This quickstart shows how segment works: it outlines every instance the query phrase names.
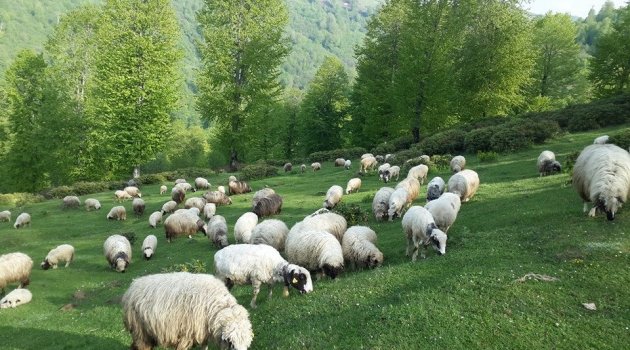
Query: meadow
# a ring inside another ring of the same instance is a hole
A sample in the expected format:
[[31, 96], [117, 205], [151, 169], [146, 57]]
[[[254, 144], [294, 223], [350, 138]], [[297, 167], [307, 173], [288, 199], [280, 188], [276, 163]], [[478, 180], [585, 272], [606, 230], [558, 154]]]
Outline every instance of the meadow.
[[[326, 279], [314, 281], [314, 292], [303, 296], [292, 290], [289, 298], [282, 298], [278, 284], [270, 300], [263, 286], [255, 311], [249, 308], [252, 286], [237, 286], [231, 290], [241, 304], [248, 307], [255, 334], [252, 349], [531, 349], [625, 349], [630, 343], [630, 207], [623, 208], [611, 223], [602, 216], [589, 219], [582, 211], [582, 204], [566, 173], [540, 178], [535, 163], [540, 151], [550, 149], [563, 164], [565, 157], [591, 143], [593, 138], [614, 129], [586, 133], [566, 134], [522, 152], [501, 155], [496, 162], [480, 163], [474, 155], [466, 155], [467, 167], [478, 172], [482, 184], [476, 196], [462, 207], [456, 222], [450, 230], [446, 255], [438, 256], [433, 250], [413, 264], [405, 254], [405, 241], [400, 220], [376, 223], [372, 215], [366, 224], [378, 233], [378, 245], [386, 257], [383, 266], [374, 270], [346, 270], [335, 280]], [[0, 254], [17, 251], [27, 253], [34, 261], [30, 287], [34, 301], [18, 308], [0, 311], [0, 349], [128, 349], [132, 339], [123, 327], [120, 298], [134, 277], [155, 273], [199, 260], [211, 274], [214, 248], [203, 235], [166, 242], [162, 225], [155, 229], [148, 227], [148, 216], [170, 198], [159, 194], [159, 185], [141, 187], [147, 207], [144, 217], [134, 217], [130, 201], [124, 202], [128, 215], [126, 222], [107, 221], [105, 215], [114, 204], [113, 191], [85, 196], [99, 199], [103, 207], [100, 211], [62, 210], [58, 199], [11, 209], [14, 219], [22, 210], [32, 214], [32, 226], [17, 231], [9, 223], [0, 223]], [[294, 172], [250, 182], [254, 191], [269, 185], [284, 198], [283, 212], [276, 217], [290, 226], [322, 206], [326, 190], [333, 184], [344, 186], [358, 171], [359, 161], [354, 159], [350, 172], [326, 162], [320, 172]], [[134, 232], [133, 261], [125, 274], [111, 270], [103, 255], [103, 242], [111, 233]], [[50, 249], [65, 242], [74, 245], [77, 258], [68, 268], [44, 271], [38, 266]], [[371, 213], [371, 197], [383, 185], [375, 174], [364, 176], [360, 192], [342, 197], [344, 203], [356, 203]], [[217, 213], [226, 216], [233, 244], [232, 228], [239, 215], [251, 209], [252, 193], [232, 197], [233, 205], [219, 207]], [[155, 233], [159, 242], [154, 259], [143, 261], [139, 246], [146, 235]], [[212, 186], [226, 184], [229, 174], [207, 174]], [[520, 279], [530, 273], [554, 277], [555, 281]], [[447, 169], [429, 171], [429, 178], [440, 176], [447, 180], [450, 175]], [[413, 205], [425, 205], [426, 185]], [[586, 310], [582, 303], [595, 303], [597, 311]], [[187, 195], [200, 196], [202, 191]]]

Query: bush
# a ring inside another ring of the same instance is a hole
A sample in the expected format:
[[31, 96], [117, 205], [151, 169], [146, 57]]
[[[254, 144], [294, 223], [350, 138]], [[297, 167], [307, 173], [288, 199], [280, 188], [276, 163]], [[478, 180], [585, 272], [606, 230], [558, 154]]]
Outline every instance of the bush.
[[577, 151], [572, 153], [571, 153], [566, 157], [564, 166], [563, 171], [567, 173], [571, 176], [572, 176], [573, 172], [573, 168], [576, 160], [581, 152], [582, 151]]
[[406, 150], [400, 151], [394, 154], [394, 158], [393, 159], [390, 163], [392, 165], [402, 165], [407, 161], [411, 159], [416, 158], [422, 155], [419, 150], [413, 148]]
[[491, 150], [498, 152], [506, 152], [523, 149], [529, 147], [531, 142], [527, 137], [528, 136], [522, 134], [518, 129], [504, 126], [497, 128], [497, 130], [492, 136], [490, 140], [491, 144]]
[[355, 204], [351, 204], [339, 203], [334, 209], [333, 211], [338, 214], [344, 217], [347, 221], [348, 227], [361, 224], [367, 222], [370, 213], [367, 211], [362, 209], [359, 205]]
[[611, 136], [608, 143], [611, 143], [616, 145], [626, 150], [628, 150], [630, 146], [630, 128], [628, 128]]
[[48, 199], [57, 198], [63, 198], [66, 196], [72, 195], [76, 195], [73, 188], [72, 188], [68, 186], [59, 186], [50, 189], [44, 192], [44, 196]]
[[482, 152], [484, 151], [478, 151], [477, 154], [477, 158], [478, 158], [480, 162], [493, 162], [497, 160], [498, 159], [498, 155], [496, 152], [492, 151]]
[[473, 130], [468, 133], [465, 138], [465, 148], [467, 152], [472, 153], [479, 151], [489, 151], [491, 148], [491, 138], [493, 134], [497, 131], [497, 127], [485, 127]]
[[395, 152], [396, 150], [395, 146], [392, 144], [387, 142], [383, 142], [372, 149], [372, 153], [375, 155], [380, 155], [384, 156], [387, 154]]
[[264, 164], [265, 163], [268, 165], [279, 167], [283, 167], [286, 163], [293, 163], [287, 160], [273, 159], [267, 159], [269, 160], [264, 160]]
[[557, 122], [548, 120], [538, 120], [516, 119], [505, 124], [504, 127], [511, 128], [533, 143], [542, 143], [556, 134], [561, 130]]
[[204, 168], [198, 168], [192, 167], [190, 168], [185, 168], [179, 169], [173, 172], [178, 175], [173, 181], [178, 178], [184, 178], [190, 183], [194, 182], [194, 179], [198, 177], [206, 177], [213, 172], [212, 170]]
[[269, 165], [262, 163], [256, 163], [244, 166], [241, 170], [241, 178], [246, 181], [259, 179], [277, 175], [278, 173], [278, 168], [275, 166]]
[[446, 169], [450, 169], [450, 162], [453, 157], [451, 154], [445, 154], [443, 155], [433, 155], [431, 158], [429, 169], [433, 168], [442, 170]]
[[108, 190], [113, 190], [111, 191], [119, 190], [123, 190], [126, 186], [127, 188], [127, 182], [125, 181], [110, 181], [108, 184]]
[[320, 151], [312, 153], [307, 157], [309, 162], [333, 161], [338, 158], [350, 159], [354, 159], [359, 158], [362, 154], [367, 153], [367, 149], [360, 147], [353, 147], [353, 148], [330, 150], [331, 151]]
[[72, 187], [74, 192], [77, 196], [101, 192], [106, 192], [108, 189], [108, 182], [76, 182]]
[[460, 153], [464, 151], [466, 132], [458, 129], [452, 129], [437, 133], [427, 138], [420, 142], [419, 148], [423, 150], [425, 154], [430, 155], [451, 153]]
[[140, 176], [137, 180], [142, 184], [161, 184], [167, 182], [167, 181], [166, 177], [161, 174], [145, 174]]
[[21, 207], [27, 204], [36, 203], [46, 200], [46, 198], [40, 194], [24, 193], [18, 193], [0, 194], [0, 205], [8, 207]]

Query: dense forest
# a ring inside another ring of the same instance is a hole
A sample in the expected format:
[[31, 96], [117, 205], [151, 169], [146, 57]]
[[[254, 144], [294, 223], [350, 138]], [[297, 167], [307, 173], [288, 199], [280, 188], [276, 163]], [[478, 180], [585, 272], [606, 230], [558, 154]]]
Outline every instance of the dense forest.
[[26, 1], [3, 3], [0, 20], [0, 159], [3, 163], [1, 191], [32, 191], [72, 182], [125, 178], [137, 167], [149, 172], [185, 167], [218, 167], [265, 159], [296, 160], [315, 152], [355, 146], [367, 147], [402, 138], [417, 142], [430, 134], [466, 122], [490, 118], [505, 118], [528, 112], [543, 111], [627, 92], [630, 84], [630, 8], [615, 9], [611, 2], [581, 20], [562, 14], [531, 15], [521, 9], [518, 1], [305, 0], [181, 1], [156, 0], [145, 2], [131, 0], [67, 1]]

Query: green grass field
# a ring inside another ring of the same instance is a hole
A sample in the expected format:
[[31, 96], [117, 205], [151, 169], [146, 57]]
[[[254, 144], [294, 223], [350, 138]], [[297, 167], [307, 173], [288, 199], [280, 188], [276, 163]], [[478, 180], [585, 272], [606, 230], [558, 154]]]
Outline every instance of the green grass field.
[[[426, 259], [413, 263], [404, 255], [406, 241], [399, 221], [376, 223], [372, 215], [366, 224], [377, 232], [386, 263], [376, 270], [344, 271], [337, 280], [315, 280], [313, 294], [299, 295], [293, 290], [287, 299], [281, 297], [281, 286], [276, 285], [272, 299], [267, 299], [265, 286], [258, 299], [258, 308], [249, 312], [255, 334], [252, 349], [533, 349], [627, 349], [630, 344], [630, 207], [623, 208], [612, 223], [603, 217], [589, 218], [582, 213], [582, 203], [565, 174], [539, 178], [535, 160], [543, 149], [553, 150], [562, 163], [567, 155], [591, 143], [594, 137], [612, 130], [566, 135], [522, 152], [501, 156], [496, 163], [479, 163], [473, 155], [467, 155], [467, 167], [478, 172], [482, 184], [472, 201], [464, 203], [450, 232], [446, 255], [440, 256], [429, 250]], [[34, 301], [18, 308], [0, 311], [0, 349], [127, 349], [132, 340], [123, 327], [120, 298], [134, 277], [160, 272], [164, 269], [199, 258], [211, 273], [214, 248], [200, 233], [191, 240], [183, 237], [168, 245], [161, 224], [156, 230], [148, 227], [148, 216], [170, 198], [159, 194], [159, 185], [142, 187], [148, 210], [139, 220], [132, 215], [131, 202], [124, 202], [129, 218], [123, 222], [107, 221], [105, 215], [114, 204], [112, 192], [85, 196], [99, 199], [104, 207], [99, 211], [61, 210], [59, 199], [11, 209], [14, 218], [23, 210], [32, 214], [32, 227], [16, 230], [9, 223], [0, 223], [0, 254], [21, 250], [35, 260], [30, 285]], [[283, 212], [278, 217], [290, 226], [322, 206], [325, 191], [333, 184], [344, 185], [358, 171], [359, 161], [354, 159], [351, 172], [324, 162], [321, 172], [293, 173], [251, 182], [254, 191], [269, 185], [284, 198]], [[111, 233], [135, 232], [134, 259], [124, 275], [110, 269], [103, 255], [102, 244]], [[65, 242], [76, 248], [76, 258], [70, 267], [44, 271], [38, 266], [50, 249]], [[360, 192], [343, 197], [345, 203], [357, 203], [370, 212], [372, 196], [383, 184], [373, 175], [364, 178]], [[227, 218], [232, 242], [232, 227], [239, 215], [250, 209], [253, 193], [233, 197], [234, 204], [216, 211]], [[143, 261], [139, 247], [145, 236], [152, 233], [159, 238], [158, 248], [153, 260]], [[240, 303], [248, 307], [252, 290], [250, 286], [236, 286], [232, 291]], [[531, 272], [555, 277], [558, 281], [516, 280]], [[207, 176], [213, 186], [226, 183], [229, 174]], [[448, 180], [448, 171], [430, 171], [429, 178], [439, 175]], [[414, 205], [425, 205], [425, 185]], [[589, 312], [581, 304], [593, 302], [598, 310]]]

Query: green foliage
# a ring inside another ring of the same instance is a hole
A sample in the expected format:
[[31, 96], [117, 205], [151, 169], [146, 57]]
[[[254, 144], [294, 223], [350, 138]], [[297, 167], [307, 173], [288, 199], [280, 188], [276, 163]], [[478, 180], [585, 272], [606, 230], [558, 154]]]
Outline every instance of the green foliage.
[[23, 206], [44, 201], [46, 198], [39, 194], [25, 193], [21, 193], [17, 192], [15, 193], [0, 193], [0, 205], [7, 207], [23, 207]]
[[498, 153], [491, 151], [483, 152], [485, 151], [477, 151], [477, 157], [480, 162], [485, 163], [494, 162], [498, 160]]
[[360, 147], [355, 147], [351, 148], [346, 148], [336, 149], [328, 151], [320, 151], [311, 153], [307, 158], [309, 162], [333, 161], [338, 158], [350, 159], [359, 158], [362, 154], [367, 153], [367, 149]]
[[242, 180], [247, 180], [247, 181], [265, 178], [268, 177], [275, 176], [278, 174], [278, 170], [277, 166], [265, 164], [266, 163], [255, 163], [244, 166], [241, 170], [241, 176]]
[[54, 198], [58, 199], [63, 198], [67, 196], [73, 195], [77, 195], [74, 190], [71, 186], [67, 186], [63, 185], [65, 186], [60, 186], [52, 188], [49, 190], [44, 192], [44, 197], [48, 199]]
[[166, 177], [161, 174], [142, 174], [138, 179], [140, 183], [144, 185], [157, 184], [162, 184], [166, 182], [168, 182], [167, 181]]
[[162, 269], [162, 273], [177, 272], [203, 273], [207, 273], [207, 270], [205, 262], [199, 259], [192, 259], [192, 261], [179, 264], [174, 264], [170, 266], [166, 267]]
[[108, 182], [88, 182], [80, 181], [82, 182], [77, 182], [72, 185], [73, 193], [78, 196], [100, 192], [104, 192], [108, 190]]
[[125, 237], [130, 243], [132, 245], [134, 244], [136, 240], [136, 236], [135, 232], [131, 231], [127, 231], [127, 232], [118, 233], [121, 235]]
[[483, 127], [476, 129], [474, 129], [467, 133], [465, 139], [464, 143], [466, 152], [473, 153], [479, 151], [487, 151], [491, 149], [491, 138], [496, 132], [498, 128], [496, 127], [491, 126], [487, 127]]
[[458, 129], [452, 129], [436, 133], [424, 139], [420, 142], [418, 147], [426, 154], [430, 155], [448, 153], [460, 153], [464, 151], [465, 146], [466, 132]]
[[570, 153], [566, 156], [565, 161], [563, 168], [562, 167], [563, 172], [567, 173], [571, 176], [572, 176], [575, 163], [581, 152], [582, 151], [575, 151]]
[[348, 227], [356, 225], [361, 225], [368, 221], [371, 214], [369, 211], [364, 209], [360, 206], [356, 204], [348, 204], [341, 202], [332, 211], [344, 217], [347, 221]]
[[499, 127], [490, 139], [491, 147], [492, 150], [498, 152], [509, 152], [518, 150], [526, 148], [531, 145], [531, 141], [529, 138], [522, 134], [520, 130], [516, 128], [510, 128], [505, 126], [503, 127]]
[[630, 150], [630, 127], [625, 129], [611, 135], [608, 143], [611, 143], [616, 145], [626, 150]]
[[443, 170], [450, 169], [450, 162], [453, 157], [451, 154], [438, 154], [440, 155], [435, 155], [431, 156], [430, 165], [431, 163], [430, 169], [436, 169]]

